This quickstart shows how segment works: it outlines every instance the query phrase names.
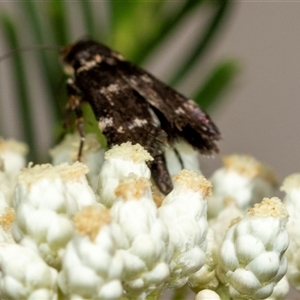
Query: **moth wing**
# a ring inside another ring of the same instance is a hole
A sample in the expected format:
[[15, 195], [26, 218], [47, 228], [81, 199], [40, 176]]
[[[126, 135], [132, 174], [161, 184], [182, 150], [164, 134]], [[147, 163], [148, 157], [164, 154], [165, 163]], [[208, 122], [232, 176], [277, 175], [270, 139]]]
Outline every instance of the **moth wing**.
[[100, 127], [104, 134], [109, 136], [108, 141], [110, 147], [117, 143], [129, 141], [136, 143], [142, 141], [143, 146], [150, 148], [149, 139], [160, 144], [163, 142], [162, 139], [167, 140], [160, 128], [154, 125], [149, 109], [150, 105], [144, 98], [131, 87], [117, 71], [117, 67], [107, 65], [102, 63], [100, 66], [81, 73], [77, 74], [76, 78], [76, 82], [83, 94], [83, 101], [90, 103], [97, 119]]
[[203, 153], [219, 152], [215, 142], [220, 139], [220, 134], [218, 129], [207, 114], [201, 110], [197, 104], [192, 100], [187, 98], [162, 82], [149, 73], [141, 69], [128, 61], [119, 61], [118, 66], [118, 70], [120, 74], [129, 85], [142, 96], [143, 96], [153, 109], [160, 121], [162, 129], [166, 131], [170, 140], [178, 138], [182, 138], [195, 147]]
[[154, 124], [149, 103], [144, 98], [141, 94], [137, 93], [134, 88], [129, 85], [119, 73], [117, 67], [101, 63], [100, 66], [81, 73], [77, 74], [77, 83], [83, 94], [83, 101], [87, 101], [92, 107], [99, 125], [100, 129], [106, 137], [109, 148], [115, 145], [129, 141], [134, 144], [139, 143], [149, 152], [154, 159], [149, 165], [153, 178], [156, 183], [165, 194], [171, 191], [172, 185], [170, 177], [167, 170], [162, 145], [167, 143], [167, 135], [162, 129]]

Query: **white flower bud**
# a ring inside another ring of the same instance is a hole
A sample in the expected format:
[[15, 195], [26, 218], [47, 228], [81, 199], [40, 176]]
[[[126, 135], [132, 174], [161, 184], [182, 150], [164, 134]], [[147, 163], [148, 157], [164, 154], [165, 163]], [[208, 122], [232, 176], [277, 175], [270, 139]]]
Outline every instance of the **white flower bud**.
[[287, 263], [286, 259], [283, 255], [288, 245], [288, 235], [285, 228], [288, 218], [288, 214], [280, 199], [274, 197], [270, 199], [264, 198], [262, 202], [249, 209], [245, 217], [229, 229], [223, 242], [220, 249], [217, 273], [219, 278], [228, 288], [230, 296], [234, 299], [262, 299], [266, 298], [272, 294], [274, 287], [285, 274], [287, 267]]
[[290, 243], [286, 253], [286, 256], [288, 260], [289, 266], [287, 273], [288, 279], [295, 288], [300, 289], [300, 229], [299, 231], [300, 225], [300, 173], [296, 173], [289, 176], [285, 179], [280, 189], [286, 193], [284, 201], [285, 206], [290, 216], [289, 220], [287, 224], [287, 230], [289, 234], [290, 238]]
[[219, 295], [215, 292], [211, 290], [207, 289], [201, 291], [196, 295], [195, 300], [222, 300]]
[[168, 231], [166, 227], [160, 219], [158, 219], [157, 208], [152, 198], [150, 186], [150, 180], [146, 178], [137, 178], [133, 175], [122, 180], [115, 192], [117, 198], [115, 203], [111, 209], [111, 214], [116, 222], [119, 224], [128, 241], [128, 246], [124, 248], [120, 252], [124, 260], [125, 265], [123, 274], [124, 288], [126, 291], [126, 296], [130, 299], [136, 299], [136, 297], [142, 297], [141, 299], [156, 291], [161, 289], [170, 273], [168, 264], [171, 256], [170, 250], [168, 246]]
[[[225, 208], [220, 212], [216, 218], [212, 219], [209, 220], [209, 224], [210, 228], [214, 231], [214, 234], [215, 242], [218, 246], [219, 247], [223, 240], [227, 231], [229, 228], [231, 226], [239, 220], [244, 216], [244, 212], [241, 211], [237, 206], [236, 202], [232, 201], [229, 203], [227, 203]], [[210, 199], [208, 199], [209, 203]]]
[[123, 290], [121, 280], [123, 269], [123, 261], [121, 256], [117, 251], [117, 240], [123, 240], [122, 234], [117, 225], [113, 223], [109, 211], [98, 206], [93, 206], [85, 208], [74, 217], [75, 224], [77, 233], [68, 244], [62, 262], [62, 269], [59, 274], [58, 283], [64, 294], [68, 296], [68, 299], [88, 299], [117, 300], [121, 297]]
[[77, 162], [71, 166], [64, 164], [54, 167], [48, 164], [44, 165], [37, 165], [31, 168], [23, 169], [18, 178], [18, 183], [16, 187], [14, 198], [14, 207], [16, 211], [16, 218], [12, 230], [12, 234], [15, 240], [22, 245], [27, 246], [39, 252], [45, 261], [50, 265], [59, 268], [62, 254], [67, 243], [72, 236], [73, 232], [73, 223], [70, 218], [82, 207], [96, 203], [95, 197], [85, 178], [85, 174], [88, 168], [82, 164]]
[[[86, 176], [91, 186], [95, 190], [97, 186], [98, 176], [102, 165], [104, 160], [104, 150], [101, 146], [97, 138], [96, 134], [86, 134], [84, 144], [82, 151], [81, 161], [88, 167], [89, 171]], [[61, 143], [49, 151], [52, 158], [53, 165], [57, 165], [64, 162], [73, 163], [78, 160], [78, 152], [80, 141], [80, 136], [77, 134], [67, 134], [64, 138]]]
[[67, 199], [68, 203], [71, 204], [70, 207], [74, 207], [73, 203], [77, 203], [74, 212], [69, 209], [69, 215], [71, 216], [79, 210], [86, 206], [94, 205], [96, 203], [96, 199], [95, 195], [86, 178], [86, 174], [89, 172], [87, 166], [77, 161], [71, 165], [66, 164], [68, 163], [63, 163], [55, 167], [58, 173], [70, 195], [71, 199]]
[[208, 202], [208, 217], [213, 218], [217, 216], [220, 211], [224, 208], [228, 202], [235, 201], [237, 205], [241, 210], [245, 210], [250, 207], [255, 203], [260, 202], [263, 197], [270, 197], [274, 192], [274, 188], [277, 183], [274, 173], [269, 168], [250, 156], [244, 155], [231, 155], [223, 158], [224, 167], [214, 172], [214, 173], [210, 179], [213, 186], [212, 198]]
[[193, 170], [201, 174], [202, 174], [200, 167], [199, 158], [199, 152], [194, 149], [191, 145], [182, 141], [177, 143], [171, 147], [167, 147], [165, 151], [166, 162], [169, 173], [172, 177], [176, 175], [183, 169]]
[[[208, 289], [216, 290], [219, 284], [219, 280], [217, 278], [215, 269], [217, 264], [218, 258], [218, 247], [215, 240], [215, 234], [213, 230], [209, 228], [207, 234], [206, 241], [207, 239], [207, 247], [205, 255], [206, 259], [205, 258], [205, 263], [202, 268], [195, 273], [190, 276], [188, 283], [190, 287], [197, 291]], [[200, 295], [206, 295], [206, 293]], [[200, 299], [205, 299], [204, 297]]]
[[4, 163], [4, 168], [5, 172], [11, 176], [14, 176], [19, 173], [20, 169], [24, 167], [26, 163], [26, 161], [25, 157], [28, 151], [28, 146], [23, 143], [17, 142], [13, 140], [5, 140], [1, 138], [0, 139], [0, 157], [3, 159]]
[[174, 179], [174, 189], [164, 200], [159, 210], [159, 216], [168, 227], [170, 236], [170, 241], [174, 248], [174, 252], [171, 265], [172, 273], [169, 282], [170, 286], [175, 287], [183, 286], [187, 281], [189, 276], [199, 270], [205, 264], [206, 236], [208, 228], [206, 213], [207, 213], [207, 203], [206, 198], [211, 194], [211, 184], [205, 178], [194, 171], [182, 170]]
[[141, 146], [139, 144], [133, 145], [129, 142], [120, 145], [116, 145], [105, 153], [105, 160], [103, 165], [99, 176], [98, 187], [98, 192], [100, 196], [100, 200], [105, 206], [110, 207], [112, 206], [116, 198], [115, 194], [115, 190], [118, 186], [121, 180], [131, 174], [135, 174], [137, 177], [141, 177], [150, 178], [151, 174], [149, 169], [146, 164], [146, 161], [153, 160], [149, 153]]
[[0, 281], [0, 299], [6, 299], [17, 300], [21, 299], [50, 300], [57, 300], [57, 288], [56, 284], [57, 276], [57, 271], [46, 264], [37, 253], [30, 249], [16, 244], [0, 243], [0, 268], [1, 272]]

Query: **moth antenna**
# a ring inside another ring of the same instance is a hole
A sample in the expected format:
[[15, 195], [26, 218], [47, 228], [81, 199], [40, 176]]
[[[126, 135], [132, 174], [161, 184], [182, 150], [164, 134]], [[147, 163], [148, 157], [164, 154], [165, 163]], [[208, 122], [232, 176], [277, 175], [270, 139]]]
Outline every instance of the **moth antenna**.
[[6, 59], [10, 57], [19, 52], [25, 52], [33, 50], [57, 50], [61, 51], [62, 47], [61, 46], [49, 45], [32, 45], [30, 46], [25, 46], [14, 49], [0, 56], [0, 63]]

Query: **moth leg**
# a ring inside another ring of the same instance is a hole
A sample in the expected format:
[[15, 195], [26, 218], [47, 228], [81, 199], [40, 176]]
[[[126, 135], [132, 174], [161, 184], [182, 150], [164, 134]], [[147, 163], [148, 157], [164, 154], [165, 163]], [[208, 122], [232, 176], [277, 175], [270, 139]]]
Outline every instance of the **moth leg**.
[[[84, 121], [83, 117], [78, 117], [77, 115], [77, 120], [76, 120], [78, 132], [79, 132], [80, 139], [80, 143], [78, 151], [78, 156], [77, 154], [78, 161], [81, 161], [82, 159], [83, 148], [85, 140], [84, 128], [83, 119]], [[82, 115], [82, 110], [81, 113]]]
[[184, 168], [184, 164], [181, 156], [177, 148], [175, 146], [173, 149], [176, 156], [180, 164], [182, 169]]
[[85, 141], [84, 127], [83, 120], [84, 122], [83, 113], [81, 107], [81, 92], [79, 88], [77, 87], [72, 79], [68, 79], [67, 84], [68, 104], [67, 102], [66, 109], [68, 111], [74, 111], [74, 112], [76, 116], [76, 123], [80, 138], [80, 143], [77, 157], [79, 161], [81, 161], [84, 143]]
[[153, 161], [151, 161], [148, 165], [151, 171], [151, 173], [153, 180], [158, 187], [159, 187], [160, 191], [166, 195], [167, 194], [173, 189], [173, 184], [169, 174], [166, 167], [166, 162], [163, 152], [162, 154], [155, 156]]

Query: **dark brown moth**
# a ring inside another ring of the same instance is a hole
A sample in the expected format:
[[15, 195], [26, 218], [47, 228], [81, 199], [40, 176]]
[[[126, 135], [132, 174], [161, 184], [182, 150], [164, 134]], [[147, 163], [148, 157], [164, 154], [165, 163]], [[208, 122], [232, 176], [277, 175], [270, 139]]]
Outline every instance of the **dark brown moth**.
[[144, 70], [124, 59], [121, 55], [100, 43], [90, 40], [81, 40], [63, 49], [62, 58], [66, 73], [72, 75], [67, 84], [67, 88], [69, 97], [68, 108], [74, 110], [79, 120], [79, 129], [83, 142], [82, 115], [80, 104], [87, 101], [91, 106], [100, 128], [107, 140], [108, 147], [130, 141], [134, 144], [139, 143], [151, 154], [154, 160], [148, 164], [154, 181], [164, 195], [172, 190], [172, 182], [166, 166], [164, 151], [164, 146], [173, 144], [175, 140], [183, 139], [204, 154], [209, 154], [213, 152], [219, 152], [215, 142], [220, 139], [220, 132], [208, 115], [201, 110], [194, 101], [185, 97]]

